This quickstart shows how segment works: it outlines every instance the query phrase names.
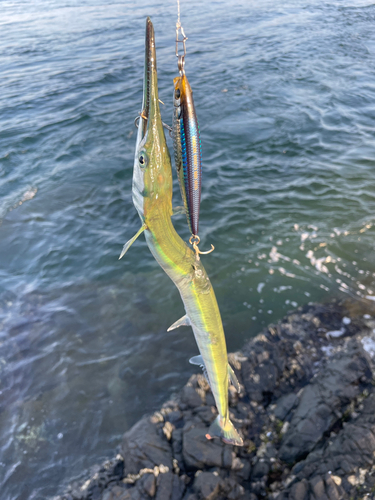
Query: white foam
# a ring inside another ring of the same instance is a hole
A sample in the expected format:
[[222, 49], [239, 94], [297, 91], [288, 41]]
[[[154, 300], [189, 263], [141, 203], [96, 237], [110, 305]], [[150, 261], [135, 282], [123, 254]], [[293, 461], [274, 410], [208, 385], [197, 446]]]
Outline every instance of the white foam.
[[290, 289], [292, 289], [292, 286], [280, 285], [282, 286], [276, 287], [272, 290], [277, 293], [281, 293], [283, 291]]
[[373, 338], [371, 337], [363, 337], [361, 340], [364, 350], [372, 357], [374, 357], [375, 355], [375, 342]]
[[351, 319], [347, 317], [343, 317], [342, 320], [343, 324], [345, 325], [349, 325], [351, 323]]

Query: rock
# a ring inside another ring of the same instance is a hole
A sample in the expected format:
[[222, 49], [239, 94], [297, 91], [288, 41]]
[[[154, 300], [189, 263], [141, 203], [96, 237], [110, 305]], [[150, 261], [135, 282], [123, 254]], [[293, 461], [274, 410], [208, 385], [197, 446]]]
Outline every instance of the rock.
[[172, 472], [167, 472], [163, 474], [159, 474], [158, 478], [157, 479], [157, 487], [156, 500], [171, 500], [172, 493], [173, 487], [173, 476], [174, 476]]
[[107, 492], [106, 490], [102, 496], [102, 499], [100, 500], [113, 500], [113, 495], [111, 491], [109, 490], [107, 490]]
[[219, 493], [221, 480], [219, 476], [209, 472], [203, 472], [197, 476], [194, 481], [194, 489], [202, 500], [213, 500], [217, 497]]
[[183, 457], [187, 467], [194, 469], [201, 469], [207, 467], [221, 467], [222, 463], [223, 443], [217, 439], [209, 440], [205, 437], [207, 432], [207, 428], [193, 427], [183, 434]]
[[243, 496], [245, 492], [244, 487], [239, 484], [238, 484], [236, 480], [232, 478], [227, 478], [221, 482], [220, 487], [223, 497], [224, 495], [227, 500], [237, 500], [243, 497]]
[[274, 414], [275, 412], [275, 417], [282, 421], [284, 421], [286, 417], [293, 407], [294, 407], [298, 400], [298, 396], [295, 393], [291, 393], [281, 397], [277, 402], [277, 404]]
[[[218, 439], [207, 440], [205, 434], [216, 413], [213, 396], [203, 375], [192, 375], [179, 397], [168, 401], [151, 418], [144, 418], [124, 435], [121, 451], [123, 455], [93, 468], [84, 483], [73, 483], [65, 494], [53, 500], [204, 500], [254, 500], [261, 498], [284, 500], [361, 500], [372, 497], [375, 490], [375, 387], [372, 383], [372, 374], [375, 370], [375, 350], [369, 348], [369, 339], [374, 337], [375, 322], [365, 316], [375, 317], [375, 304], [370, 311], [358, 302], [332, 302], [328, 304], [310, 304], [289, 315], [275, 325], [271, 325], [244, 346], [243, 351], [229, 357], [245, 391], [239, 396], [231, 397], [231, 418], [244, 437], [244, 447], [228, 446]], [[348, 318], [345, 335], [328, 340], [325, 333], [341, 329], [343, 317]]]
[[183, 498], [183, 500], [198, 500], [198, 499], [197, 495], [188, 492]]
[[185, 482], [183, 477], [179, 477], [175, 474], [173, 478], [172, 491], [171, 500], [181, 500], [183, 496], [185, 489]]
[[189, 407], [194, 408], [200, 406], [204, 403], [201, 391], [198, 392], [196, 389], [191, 386], [188, 385], [183, 388], [181, 398], [182, 402], [188, 406]]
[[347, 352], [339, 352], [310, 384], [305, 387], [300, 397], [298, 405], [294, 413], [288, 429], [283, 438], [279, 457], [286, 462], [293, 463], [307, 455], [322, 438], [324, 433], [338, 420], [338, 415], [345, 410], [346, 406], [364, 389], [363, 383], [371, 383], [372, 375], [368, 358], [359, 344], [355, 342], [350, 345]]
[[305, 480], [300, 482], [296, 483], [292, 486], [290, 496], [290, 500], [307, 500], [307, 481]]
[[144, 492], [150, 497], [154, 497], [156, 492], [156, 480], [154, 474], [150, 473], [151, 474], [145, 474], [140, 480], [141, 485]]
[[166, 438], [162, 433], [162, 431], [158, 432], [157, 424], [152, 423], [147, 416], [133, 426], [124, 436], [122, 444], [122, 454], [125, 466], [124, 475], [135, 474], [141, 469], [146, 468], [152, 468], [161, 464], [165, 465], [172, 470], [172, 450]]
[[310, 482], [310, 485], [313, 493], [316, 499], [327, 500], [329, 500], [328, 499], [325, 493], [325, 487], [324, 482], [321, 476], [317, 476], [313, 478], [312, 478]]
[[263, 460], [259, 460], [254, 466], [252, 470], [252, 478], [256, 480], [262, 478], [263, 476], [267, 476], [268, 473], [270, 468], [268, 463], [267, 462]]

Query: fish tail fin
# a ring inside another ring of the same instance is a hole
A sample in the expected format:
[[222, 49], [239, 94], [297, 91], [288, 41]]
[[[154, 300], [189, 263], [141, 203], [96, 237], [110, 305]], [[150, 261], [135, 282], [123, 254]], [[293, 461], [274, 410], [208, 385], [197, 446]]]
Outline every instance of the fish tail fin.
[[237, 431], [228, 417], [224, 419], [222, 419], [219, 414], [218, 416], [211, 425], [206, 436], [207, 439], [211, 439], [216, 436], [221, 438], [225, 443], [234, 445], [239, 446], [243, 446], [243, 440]]

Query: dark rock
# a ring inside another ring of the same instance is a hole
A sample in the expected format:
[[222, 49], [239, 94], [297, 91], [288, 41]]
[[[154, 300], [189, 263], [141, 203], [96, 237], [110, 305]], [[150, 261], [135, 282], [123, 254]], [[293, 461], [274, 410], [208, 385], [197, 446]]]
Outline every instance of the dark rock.
[[325, 492], [325, 487], [323, 479], [321, 476], [316, 476], [310, 480], [310, 486], [314, 495], [316, 499], [327, 500], [328, 500], [326, 495]]
[[183, 496], [185, 489], [185, 482], [183, 477], [179, 477], [176, 475], [174, 475], [173, 478], [172, 491], [171, 500], [181, 500]]
[[189, 407], [194, 408], [200, 406], [204, 403], [204, 401], [202, 397], [202, 391], [197, 392], [197, 390], [191, 386], [188, 385], [183, 388], [181, 396], [181, 401]]
[[283, 438], [279, 457], [286, 462], [292, 463], [306, 456], [322, 438], [324, 433], [329, 430], [338, 419], [338, 416], [354, 398], [360, 395], [362, 382], [371, 383], [372, 376], [368, 358], [359, 344], [355, 343], [350, 346], [347, 352], [340, 352], [310, 384], [305, 387], [300, 397], [298, 405], [294, 413], [289, 427]]
[[142, 494], [140, 490], [136, 487], [134, 487], [124, 491], [124, 492], [119, 498], [118, 496], [118, 500], [148, 500], [148, 497]]
[[151, 474], [145, 474], [139, 481], [143, 490], [151, 497], [154, 497], [156, 492], [156, 480], [154, 474], [149, 473]]
[[308, 481], [304, 480], [303, 481], [296, 483], [292, 486], [290, 496], [290, 500], [307, 500], [307, 482]]
[[102, 500], [113, 500], [114, 497], [113, 496], [112, 492], [109, 490], [107, 490], [107, 492], [106, 490], [102, 496]]
[[[358, 303], [333, 302], [325, 305], [308, 305], [291, 314], [275, 325], [271, 325], [244, 346], [243, 352], [232, 354], [229, 359], [245, 389], [240, 396], [231, 394], [231, 419], [244, 437], [244, 447], [225, 446], [219, 439], [207, 440], [205, 434], [216, 413], [213, 396], [201, 374], [192, 376], [179, 397], [169, 401], [149, 419], [144, 418], [125, 434], [122, 446], [123, 460], [120, 456], [92, 469], [88, 480], [81, 484], [73, 483], [66, 494], [53, 500], [204, 500], [256, 500], [262, 498], [282, 500], [361, 500], [372, 497], [375, 490], [375, 388], [372, 384], [372, 374], [375, 370], [375, 362], [363, 349], [362, 343], [368, 346], [375, 342], [375, 307], [370, 311]], [[344, 336], [328, 339], [326, 332], [340, 329], [344, 315], [352, 320]]]
[[124, 491], [124, 488], [120, 486], [115, 486], [111, 488], [111, 492], [114, 500], [115, 500], [122, 495], [123, 495]]
[[157, 479], [157, 487], [156, 500], [171, 500], [173, 487], [173, 473], [171, 472], [167, 472], [163, 474], [159, 474], [158, 478]]
[[188, 492], [183, 498], [183, 500], [198, 500], [198, 499], [197, 495]]
[[194, 481], [194, 489], [202, 500], [213, 500], [217, 497], [219, 493], [221, 480], [219, 476], [209, 472], [203, 472], [197, 476]]
[[274, 414], [275, 412], [275, 417], [282, 421], [283, 421], [291, 410], [296, 404], [298, 400], [298, 396], [294, 393], [290, 393], [278, 399], [276, 408]]
[[224, 446], [223, 450], [222, 461], [222, 465], [224, 468], [231, 469], [233, 462], [233, 457], [232, 452], [233, 454], [232, 448], [228, 446]]
[[254, 466], [252, 470], [252, 478], [256, 480], [262, 478], [263, 476], [267, 476], [268, 473], [270, 468], [268, 462], [267, 462], [263, 460], [259, 460]]
[[244, 488], [239, 484], [238, 484], [236, 480], [232, 478], [226, 478], [226, 479], [222, 481], [220, 485], [221, 487], [222, 495], [224, 495], [226, 499], [231, 500], [237, 500], [243, 497], [243, 496], [245, 492]]
[[217, 439], [209, 440], [206, 438], [207, 428], [193, 427], [183, 434], [183, 458], [188, 468], [199, 469], [207, 467], [221, 467], [222, 463], [223, 443]]
[[151, 422], [149, 417], [145, 417], [133, 426], [124, 436], [122, 446], [122, 455], [124, 459], [125, 466], [124, 475], [135, 474], [142, 468], [153, 468], [154, 466], [162, 464], [172, 469], [172, 453], [170, 445], [164, 435], [158, 431], [157, 425]]

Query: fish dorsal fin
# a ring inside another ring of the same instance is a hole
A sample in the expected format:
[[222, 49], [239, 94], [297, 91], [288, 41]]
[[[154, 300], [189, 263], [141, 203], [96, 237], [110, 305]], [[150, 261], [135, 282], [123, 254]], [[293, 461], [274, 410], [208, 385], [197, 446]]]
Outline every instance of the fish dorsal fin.
[[183, 317], [178, 320], [169, 327], [167, 331], [171, 331], [181, 326], [190, 326], [191, 324], [190, 320], [187, 315], [184, 315]]
[[228, 372], [229, 378], [231, 382], [235, 388], [238, 393], [242, 392], [241, 391], [240, 385], [232, 367], [231, 367], [228, 362]]
[[142, 226], [136, 234], [127, 242], [124, 245], [120, 255], [119, 260], [123, 257], [130, 247], [142, 232], [147, 228], [146, 224], [143, 224]]

